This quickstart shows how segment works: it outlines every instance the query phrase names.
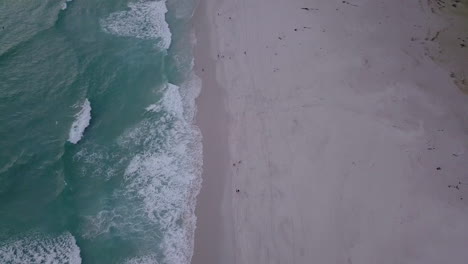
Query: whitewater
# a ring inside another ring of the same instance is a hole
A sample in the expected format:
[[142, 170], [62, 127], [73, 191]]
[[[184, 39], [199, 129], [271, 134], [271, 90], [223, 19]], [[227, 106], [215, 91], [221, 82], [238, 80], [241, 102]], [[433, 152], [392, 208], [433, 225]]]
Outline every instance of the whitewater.
[[189, 0], [165, 1], [97, 1], [46, 0], [39, 2], [6, 1], [4, 9], [0, 10], [0, 23], [6, 26], [0, 37], [0, 161], [0, 263], [70, 263], [128, 263], [189, 264], [193, 253], [196, 197], [201, 187], [202, 153], [202, 136], [194, 121], [196, 110], [195, 100], [201, 90], [201, 81], [193, 72], [192, 49], [194, 42], [189, 20], [197, 3]]
[[84, 131], [89, 125], [91, 118], [91, 107], [90, 103], [88, 99], [85, 99], [84, 103], [82, 104], [81, 109], [75, 116], [76, 118], [71, 127], [68, 141], [74, 144], [78, 143], [81, 139], [83, 135]]

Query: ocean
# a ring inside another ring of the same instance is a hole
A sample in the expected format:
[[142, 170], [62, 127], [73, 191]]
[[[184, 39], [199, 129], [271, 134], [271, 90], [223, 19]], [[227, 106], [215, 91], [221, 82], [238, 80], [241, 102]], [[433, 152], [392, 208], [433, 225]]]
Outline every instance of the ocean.
[[201, 82], [193, 72], [193, 58], [192, 49], [195, 39], [190, 26], [190, 21], [197, 3], [193, 0], [72, 0], [1, 0], [0, 5], [0, 263], [99, 263], [154, 263], [180, 264], [189, 263], [193, 252], [193, 239], [196, 219], [194, 213], [196, 198], [201, 185], [202, 148], [200, 130], [193, 124], [196, 112], [195, 99], [201, 90]]

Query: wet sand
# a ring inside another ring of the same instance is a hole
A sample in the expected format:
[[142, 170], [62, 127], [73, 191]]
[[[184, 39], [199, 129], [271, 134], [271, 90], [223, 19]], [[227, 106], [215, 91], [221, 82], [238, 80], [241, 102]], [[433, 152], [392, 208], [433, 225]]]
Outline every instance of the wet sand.
[[203, 87], [200, 95], [197, 99], [197, 124], [200, 128], [203, 136], [203, 153], [204, 157], [202, 190], [198, 196], [196, 212], [197, 218], [196, 241], [193, 260], [200, 263], [231, 263], [225, 259], [233, 259], [229, 249], [232, 247], [232, 217], [229, 192], [226, 188], [231, 185], [230, 178], [226, 177], [229, 161], [227, 145], [228, 131], [228, 114], [225, 107], [225, 92], [216, 80], [215, 71], [216, 62], [209, 56], [212, 46], [210, 32], [207, 28], [209, 21], [206, 15], [206, 1], [200, 1], [194, 21], [194, 26], [198, 41], [195, 50], [196, 61], [195, 72], [203, 81]]

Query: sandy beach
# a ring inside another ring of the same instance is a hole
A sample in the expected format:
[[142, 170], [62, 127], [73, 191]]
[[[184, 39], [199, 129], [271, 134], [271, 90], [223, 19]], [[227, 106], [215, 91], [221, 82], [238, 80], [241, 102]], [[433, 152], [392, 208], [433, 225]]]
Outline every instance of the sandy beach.
[[466, 264], [468, 257], [468, 100], [467, 88], [468, 64], [467, 5], [453, 1], [355, 0], [344, 1], [264, 0], [201, 0], [194, 19], [197, 42], [195, 50], [195, 70], [204, 82], [198, 101], [197, 123], [202, 130], [204, 151], [203, 184], [197, 202], [197, 226], [192, 264], [337, 263], [352, 264], [439, 263]]

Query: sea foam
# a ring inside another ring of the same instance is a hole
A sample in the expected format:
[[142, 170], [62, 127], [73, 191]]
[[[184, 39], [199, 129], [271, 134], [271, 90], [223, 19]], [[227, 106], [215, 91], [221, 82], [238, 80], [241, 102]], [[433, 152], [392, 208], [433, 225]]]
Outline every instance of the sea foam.
[[[201, 131], [193, 124], [196, 111], [195, 99], [199, 94], [201, 87], [200, 79], [192, 72], [193, 59], [187, 70], [190, 75], [180, 86], [168, 83], [161, 89], [157, 89], [157, 93], [161, 93], [160, 100], [146, 107], [141, 120], [121, 134], [111, 154], [106, 149], [86, 143], [82, 152], [75, 157], [77, 161], [96, 164], [88, 167], [93, 168], [108, 164], [118, 168], [125, 166], [122, 182], [106, 203], [112, 204], [84, 217], [85, 221], [81, 228], [82, 236], [88, 239], [115, 235], [141, 245], [148, 245], [139, 249], [137, 255], [128, 258], [125, 263], [148, 263], [189, 264], [193, 255], [194, 237], [196, 222], [195, 210], [196, 198], [201, 187], [202, 157]], [[113, 13], [99, 22], [104, 31], [118, 36], [157, 40], [160, 49], [168, 49], [171, 44], [171, 33], [165, 18], [167, 10], [165, 1], [139, 1], [128, 4], [129, 10]], [[120, 177], [118, 174], [88, 170], [82, 174], [92, 177], [108, 175]], [[97, 153], [103, 158], [98, 160], [87, 158], [87, 153]], [[126, 153], [121, 157], [117, 153]], [[185, 56], [180, 61], [186, 61]]]
[[78, 143], [81, 139], [85, 130], [89, 125], [91, 118], [91, 107], [90, 103], [88, 99], [85, 99], [84, 103], [82, 105], [80, 110], [75, 116], [75, 120], [72, 125], [69, 133], [69, 137], [68, 141], [74, 144]]
[[[202, 148], [200, 131], [193, 123], [193, 117], [196, 110], [194, 101], [200, 87], [191, 87], [198, 81], [189, 81], [179, 86], [169, 83], [157, 92], [162, 93], [159, 100], [147, 108], [143, 120], [126, 130], [117, 140], [118, 152], [132, 154], [124, 156], [125, 161], [117, 159], [113, 160], [106, 154], [99, 154], [104, 160], [85, 159], [85, 152], [74, 157], [79, 161], [106, 164], [112, 163], [116, 166], [126, 163], [122, 184], [113, 194], [112, 207], [107, 207], [96, 213], [85, 217], [86, 221], [82, 229], [82, 236], [89, 239], [99, 236], [107, 236], [112, 229], [112, 234], [146, 245], [154, 245], [150, 249], [141, 251], [138, 255], [128, 259], [126, 263], [150, 263], [189, 264], [193, 253], [193, 241], [196, 217], [194, 213], [197, 195], [201, 186]], [[87, 171], [83, 173], [89, 175], [96, 172]]]
[[[198, 87], [187, 86], [197, 84], [197, 82], [187, 82], [180, 87], [168, 83], [161, 99], [156, 105], [162, 106], [158, 109], [163, 113], [158, 122], [144, 124], [129, 132], [122, 138], [122, 144], [126, 144], [133, 138], [140, 138], [146, 135], [157, 135], [165, 134], [166, 141], [160, 146], [149, 147], [146, 151], [133, 157], [125, 172], [126, 196], [134, 196], [143, 200], [143, 209], [147, 217], [160, 225], [163, 232], [161, 249], [165, 257], [165, 263], [189, 263], [193, 252], [193, 240], [196, 218], [194, 212], [197, 195], [201, 186], [202, 147], [201, 142], [201, 134], [198, 128], [193, 123], [193, 116], [196, 111], [194, 100], [198, 94], [191, 92], [181, 92], [181, 88], [198, 91]], [[148, 107], [154, 111], [157, 107]]]
[[157, 262], [157, 257], [153, 255], [147, 255], [149, 256], [137, 257], [129, 259], [128, 259], [122, 264], [159, 264], [158, 260]]
[[141, 39], [155, 39], [159, 40], [158, 47], [164, 50], [168, 49], [171, 43], [171, 33], [168, 24], [165, 19], [165, 14], [167, 13], [166, 0], [162, 0], [160, 1], [139, 1], [127, 4], [130, 10], [126, 11], [121, 11], [110, 14], [107, 18], [100, 20], [101, 26], [105, 32], [119, 36], [140, 38]]
[[68, 232], [56, 237], [49, 237], [37, 235], [28, 236], [17, 240], [9, 241], [0, 244], [0, 263], [17, 264], [29, 263], [30, 264], [81, 264], [80, 250], [76, 243], [75, 238]]
[[183, 104], [183, 100], [179, 91], [179, 87], [170, 83], [166, 85], [166, 90], [161, 101], [155, 104], [153, 104], [145, 108], [148, 111], [154, 112], [158, 112], [164, 110], [175, 116], [179, 118], [183, 118], [184, 110]]

